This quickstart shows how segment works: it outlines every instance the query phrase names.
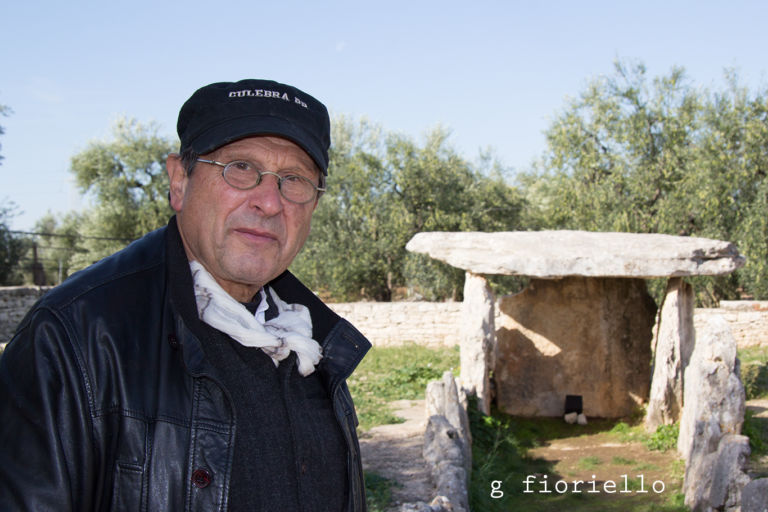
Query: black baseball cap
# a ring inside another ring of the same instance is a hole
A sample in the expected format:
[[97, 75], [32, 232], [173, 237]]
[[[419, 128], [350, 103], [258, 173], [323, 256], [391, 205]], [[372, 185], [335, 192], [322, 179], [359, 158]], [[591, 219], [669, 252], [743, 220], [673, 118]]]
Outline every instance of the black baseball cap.
[[222, 82], [210, 84], [199, 89], [185, 102], [180, 111], [177, 126], [177, 130], [181, 143], [181, 152], [190, 149], [199, 154], [206, 154], [224, 145], [249, 136], [268, 135], [283, 137], [299, 145], [315, 162], [326, 176], [329, 160], [328, 151], [330, 144], [330, 122], [327, 108], [313, 97], [294, 87], [269, 80], [247, 79], [236, 82]]

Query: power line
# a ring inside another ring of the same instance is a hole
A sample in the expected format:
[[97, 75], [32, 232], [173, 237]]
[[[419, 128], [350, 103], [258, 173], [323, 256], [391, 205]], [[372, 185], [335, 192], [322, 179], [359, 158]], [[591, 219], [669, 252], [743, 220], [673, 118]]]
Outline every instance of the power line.
[[55, 237], [60, 237], [74, 239], [78, 238], [96, 240], [117, 241], [130, 242], [136, 240], [133, 238], [108, 237], [94, 236], [87, 236], [78, 234], [72, 235], [53, 233], [32, 232], [24, 231], [13, 230], [9, 230], [10, 233], [19, 234], [42, 236]]

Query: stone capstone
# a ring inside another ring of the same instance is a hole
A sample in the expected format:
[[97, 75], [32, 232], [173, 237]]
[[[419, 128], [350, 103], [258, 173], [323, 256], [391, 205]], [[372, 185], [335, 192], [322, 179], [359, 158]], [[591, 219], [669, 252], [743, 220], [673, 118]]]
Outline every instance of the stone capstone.
[[510, 415], [563, 417], [566, 395], [581, 395], [585, 417], [614, 418], [631, 415], [647, 400], [649, 387], [652, 331], [655, 320], [656, 306], [648, 294], [644, 280], [628, 279], [568, 277], [557, 281], [532, 279], [528, 287], [519, 294], [500, 298], [496, 330], [498, 356], [494, 371], [497, 406]]
[[632, 277], [639, 278], [727, 274], [743, 266], [745, 260], [733, 244], [723, 241], [700, 238], [653, 234], [615, 233], [574, 231], [533, 231], [529, 232], [425, 232], [416, 234], [405, 247], [408, 251], [427, 254], [431, 257], [476, 274], [522, 275], [540, 278], [554, 278], [566, 276], [606, 277]]

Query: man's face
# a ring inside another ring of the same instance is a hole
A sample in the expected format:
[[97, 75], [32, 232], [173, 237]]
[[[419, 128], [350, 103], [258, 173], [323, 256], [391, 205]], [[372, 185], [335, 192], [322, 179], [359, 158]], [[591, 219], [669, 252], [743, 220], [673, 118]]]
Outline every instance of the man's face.
[[[317, 199], [305, 204], [294, 204], [280, 195], [276, 176], [265, 175], [259, 185], [249, 190], [238, 190], [227, 184], [222, 175], [223, 167], [199, 162], [190, 176], [186, 175], [178, 155], [170, 155], [167, 162], [170, 184], [171, 205], [177, 213], [178, 225], [188, 258], [200, 262], [224, 289], [237, 300], [249, 302], [260, 287], [286, 270], [303, 245], [309, 233], [311, 216], [317, 204]], [[263, 171], [298, 174], [309, 178], [317, 185], [319, 181], [319, 171], [311, 158], [300, 147], [286, 139], [260, 136], [242, 139], [224, 146], [201, 158], [227, 163], [237, 160], [247, 160]]]

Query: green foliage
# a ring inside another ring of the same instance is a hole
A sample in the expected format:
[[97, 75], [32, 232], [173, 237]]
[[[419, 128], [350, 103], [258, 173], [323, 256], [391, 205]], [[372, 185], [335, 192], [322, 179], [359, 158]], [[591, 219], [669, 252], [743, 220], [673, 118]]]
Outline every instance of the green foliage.
[[11, 201], [8, 206], [0, 206], [0, 285], [4, 286], [21, 284], [23, 277], [21, 271], [21, 260], [26, 250], [27, 242], [24, 238], [16, 234], [10, 232], [9, 223], [14, 215], [15, 206]]
[[748, 437], [750, 441], [751, 457], [754, 459], [758, 459], [768, 454], [768, 419], [755, 417], [755, 412], [748, 409], [745, 413], [744, 422], [742, 426], [742, 434]]
[[596, 79], [560, 113], [547, 131], [548, 150], [532, 172], [519, 176], [528, 200], [523, 222], [530, 228], [554, 228], [687, 235], [736, 241], [748, 264], [731, 277], [697, 279], [700, 303], [710, 305], [722, 298], [737, 298], [741, 292], [758, 298], [768, 297], [768, 185], [768, 100], [764, 90], [753, 95], [738, 85], [735, 75], [729, 75], [726, 89], [713, 93], [691, 86], [681, 68], [675, 68], [666, 76], [647, 81], [644, 66], [617, 63], [615, 75]]
[[738, 356], [740, 361], [740, 374], [745, 390], [747, 400], [757, 398], [768, 397], [768, 347], [751, 347], [739, 350]]
[[631, 426], [625, 422], [618, 422], [608, 431], [617, 438], [621, 443], [636, 442], [642, 442], [648, 450], [665, 451], [676, 448], [679, 431], [679, 425], [677, 424], [658, 426], [655, 432], [649, 434], [641, 424]]
[[[4, 201], [5, 206], [0, 206], [0, 285], [10, 285], [21, 284], [22, 277], [19, 266], [20, 260], [25, 250], [25, 240], [11, 232], [8, 224], [15, 214], [16, 207], [14, 203], [7, 200]], [[11, 109], [7, 106], [0, 104], [0, 116], [6, 116], [11, 113]], [[3, 126], [0, 124], [0, 136], [5, 133]], [[4, 157], [0, 154], [0, 166]]]
[[389, 388], [399, 388], [405, 391], [403, 398], [409, 399], [416, 398], [421, 398], [423, 391], [428, 383], [433, 380], [439, 380], [442, 376], [442, 370], [434, 367], [429, 363], [425, 366], [418, 362], [411, 362], [406, 365], [395, 369], [388, 375], [384, 378], [383, 385]]
[[[6, 116], [10, 114], [11, 110], [8, 106], [0, 104], [0, 116]], [[4, 126], [0, 125], [0, 135], [3, 135], [5, 132]], [[0, 154], [0, 164], [2, 164], [2, 161], [4, 157]], [[2, 145], [0, 145], [0, 150], [2, 147]]]
[[661, 425], [657, 427], [656, 431], [643, 441], [645, 445], [649, 450], [661, 451], [665, 451], [676, 448], [679, 434], [679, 424], [675, 423], [670, 425]]
[[441, 378], [444, 371], [451, 370], [457, 373], [459, 356], [458, 347], [443, 349], [432, 349], [413, 344], [394, 347], [373, 347], [347, 382], [354, 399], [361, 430], [367, 430], [375, 425], [399, 422], [387, 404], [392, 401], [402, 399], [423, 399], [427, 382]]
[[327, 191], [314, 215], [312, 232], [304, 249], [292, 266], [292, 270], [315, 290], [336, 300], [356, 300], [362, 298], [390, 301], [400, 289], [433, 300], [460, 297], [464, 272], [423, 256], [406, 253], [405, 245], [415, 233], [422, 231], [508, 230], [517, 227], [522, 200], [514, 189], [508, 186], [500, 169], [485, 160], [483, 169], [477, 169], [458, 156], [448, 144], [448, 133], [438, 128], [428, 135], [422, 147], [405, 136], [382, 133], [381, 129], [362, 121], [356, 125], [341, 117], [333, 122], [333, 141]]
[[[38, 255], [38, 260], [42, 263], [47, 285], [57, 285], [71, 273], [73, 259], [77, 253], [83, 254], [88, 252], [83, 246], [83, 241], [79, 233], [82, 222], [82, 214], [75, 212], [70, 212], [57, 217], [49, 212], [36, 222], [33, 231], [39, 234], [32, 240]], [[32, 274], [28, 270], [26, 281], [33, 282]], [[31, 247], [27, 252], [27, 260], [33, 259]]]
[[578, 464], [579, 467], [586, 470], [592, 470], [604, 463], [599, 457], [595, 456], [587, 456], [579, 459]]
[[768, 397], [768, 364], [756, 362], [741, 364], [741, 378], [745, 389], [746, 399], [750, 400], [763, 397]]
[[168, 181], [165, 169], [165, 162], [168, 154], [174, 150], [171, 141], [158, 135], [156, 125], [142, 125], [134, 120], [121, 119], [114, 124], [112, 141], [91, 141], [86, 149], [72, 157], [71, 168], [81, 192], [95, 204], [78, 219], [78, 233], [83, 236], [82, 246], [87, 252], [75, 253], [70, 262], [74, 269], [82, 268], [120, 249], [130, 241], [166, 224], [173, 212], [168, 203]]
[[367, 507], [369, 512], [385, 512], [391, 503], [391, 487], [397, 483], [374, 473], [366, 472], [364, 473]]

